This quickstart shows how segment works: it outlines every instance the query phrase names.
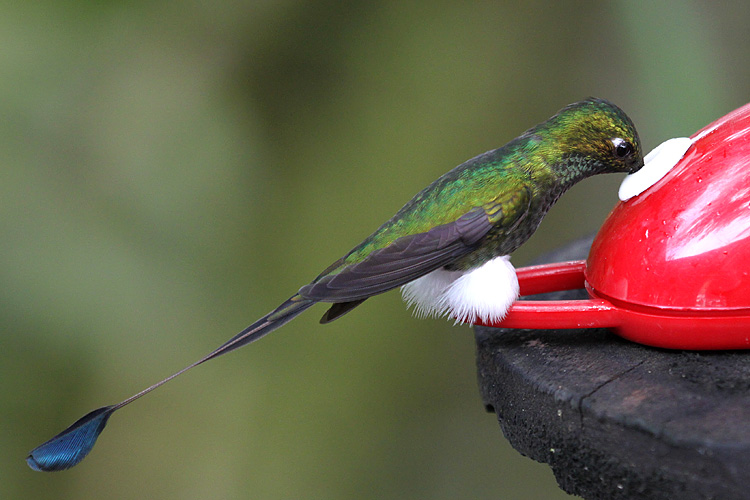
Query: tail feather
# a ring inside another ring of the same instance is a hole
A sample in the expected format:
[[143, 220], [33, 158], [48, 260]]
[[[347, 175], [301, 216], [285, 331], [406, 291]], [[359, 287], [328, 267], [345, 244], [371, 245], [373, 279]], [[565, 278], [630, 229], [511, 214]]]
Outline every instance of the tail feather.
[[354, 308], [362, 303], [365, 299], [361, 299], [359, 300], [345, 302], [333, 303], [320, 319], [320, 323], [323, 324], [329, 323], [349, 312]]
[[249, 326], [230, 339], [200, 361], [200, 363], [207, 361], [214, 358], [255, 341], [287, 323], [313, 305], [316, 301], [304, 298], [297, 294], [295, 294], [272, 311]]
[[117, 404], [100, 408], [91, 412], [51, 439], [30, 452], [26, 462], [32, 469], [40, 471], [58, 471], [73, 467], [87, 456], [113, 413], [196, 366], [254, 341], [287, 323], [315, 303], [315, 301], [294, 295], [271, 312], [246, 328], [209, 354], [168, 377]]

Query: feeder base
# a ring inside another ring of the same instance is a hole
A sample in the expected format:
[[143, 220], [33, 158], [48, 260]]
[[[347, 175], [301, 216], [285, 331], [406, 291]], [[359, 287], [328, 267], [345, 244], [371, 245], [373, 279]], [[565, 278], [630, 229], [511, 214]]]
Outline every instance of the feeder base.
[[[562, 489], [587, 499], [746, 499], [750, 486], [750, 351], [718, 352], [666, 351], [630, 343], [605, 330], [514, 330], [476, 327], [478, 377], [485, 406], [496, 413], [504, 435], [520, 453], [550, 465]], [[547, 262], [585, 258], [590, 238], [548, 257]], [[551, 294], [545, 298], [586, 298], [584, 290]]]

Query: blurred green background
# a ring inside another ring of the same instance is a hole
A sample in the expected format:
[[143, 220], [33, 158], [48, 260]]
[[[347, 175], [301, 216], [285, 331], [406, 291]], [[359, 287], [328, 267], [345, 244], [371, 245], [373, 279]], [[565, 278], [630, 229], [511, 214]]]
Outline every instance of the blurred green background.
[[[0, 425], [0, 498], [317, 499], [507, 499], [566, 498], [548, 468], [514, 452], [503, 438], [494, 415], [485, 413], [477, 390], [472, 331], [441, 320], [414, 320], [394, 292], [371, 300], [347, 317], [323, 328], [317, 324], [321, 306], [259, 343], [203, 366], [115, 415], [90, 458], [68, 473], [34, 473], [23, 463], [27, 452], [89, 410], [121, 399], [199, 358], [284, 299], [382, 223], [421, 188], [463, 160], [499, 146], [571, 102], [593, 95], [613, 100], [635, 120], [647, 151], [669, 137], [687, 135], [749, 100], [750, 6], [695, 2], [391, 2], [270, 0], [209, 2], [4, 2], [0, 9], [0, 193], [0, 319], [2, 323]], [[564, 197], [529, 243], [513, 259], [517, 266], [559, 245], [596, 230], [614, 203], [620, 176], [586, 180]]]

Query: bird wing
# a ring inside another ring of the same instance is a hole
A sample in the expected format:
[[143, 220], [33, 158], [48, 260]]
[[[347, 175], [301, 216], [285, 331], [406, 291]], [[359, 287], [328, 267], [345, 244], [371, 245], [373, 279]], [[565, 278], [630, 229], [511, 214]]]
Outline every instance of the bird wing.
[[[511, 228], [521, 220], [529, 210], [530, 190], [524, 185], [521, 189], [507, 192], [482, 206], [473, 208], [453, 222], [437, 226], [425, 232], [400, 237], [387, 246], [373, 251], [362, 260], [351, 264], [336, 272], [329, 274], [324, 273], [314, 281], [298, 290], [299, 295], [310, 300], [335, 303], [361, 301], [369, 297], [403, 285], [446, 265], [476, 249], [481, 240], [495, 227]], [[330, 270], [337, 269], [343, 263], [343, 259], [330, 266]]]

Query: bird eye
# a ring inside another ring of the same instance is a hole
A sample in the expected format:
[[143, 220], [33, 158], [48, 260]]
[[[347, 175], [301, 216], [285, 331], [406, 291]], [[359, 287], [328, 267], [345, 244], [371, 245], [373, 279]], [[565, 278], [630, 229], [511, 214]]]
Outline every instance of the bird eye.
[[622, 159], [627, 157], [634, 153], [635, 149], [632, 144], [628, 141], [624, 139], [620, 138], [615, 138], [611, 140], [614, 147], [614, 154], [618, 159]]

